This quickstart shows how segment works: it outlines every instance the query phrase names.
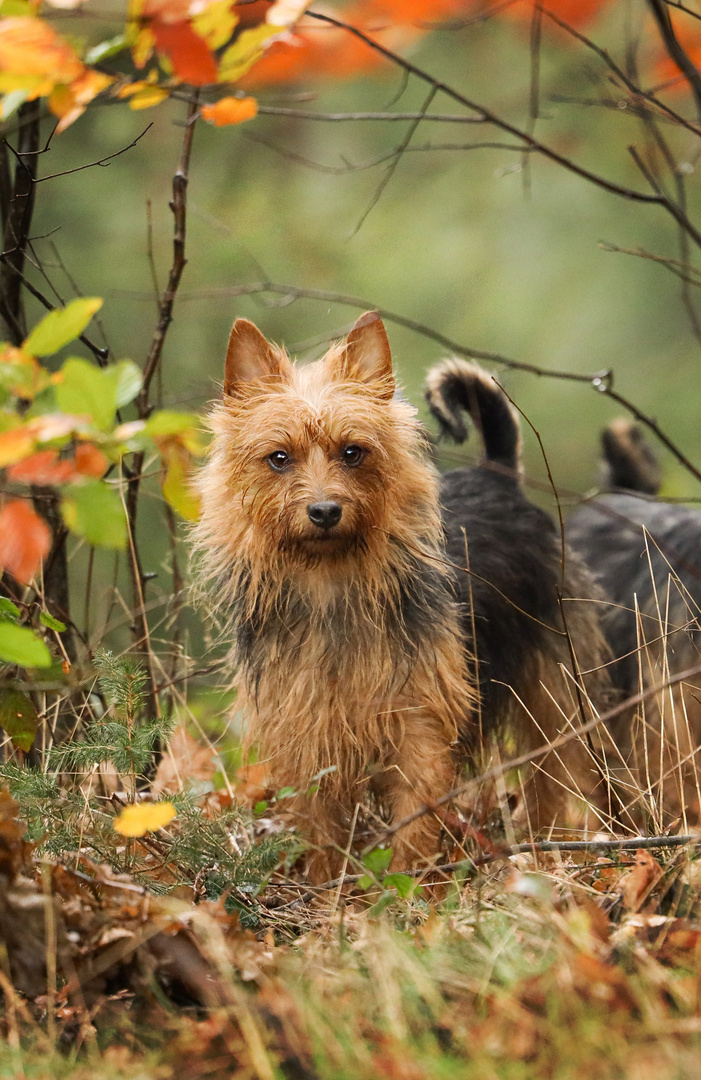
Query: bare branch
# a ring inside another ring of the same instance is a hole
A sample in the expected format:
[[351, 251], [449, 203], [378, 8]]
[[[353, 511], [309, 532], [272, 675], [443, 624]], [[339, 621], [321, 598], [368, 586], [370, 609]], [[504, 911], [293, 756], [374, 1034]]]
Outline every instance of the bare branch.
[[26, 336], [27, 330], [22, 299], [20, 276], [23, 270], [33, 210], [40, 128], [39, 117], [40, 103], [36, 100], [21, 105], [20, 112], [19, 144], [16, 152], [6, 141], [5, 146], [15, 155], [16, 163], [10, 198], [3, 224], [3, 249], [4, 263], [0, 277], [0, 310], [7, 327], [9, 339], [17, 346]]
[[652, 91], [647, 91], [633, 81], [613, 59], [607, 51], [546, 8], [542, 12], [554, 23], [597, 55], [620, 81], [634, 98], [643, 100], [661, 113], [668, 119], [685, 128], [697, 136], [701, 136], [701, 128], [689, 122], [686, 118], [658, 99]]
[[148, 402], [150, 384], [159, 364], [166, 335], [172, 321], [175, 298], [186, 262], [185, 253], [186, 225], [186, 194], [189, 177], [189, 168], [195, 125], [198, 113], [198, 98], [196, 94], [189, 103], [180, 161], [178, 168], [173, 179], [173, 198], [170, 204], [174, 217], [173, 261], [165, 291], [160, 302], [159, 320], [144, 367], [142, 388], [136, 400], [139, 417], [146, 418], [152, 409]]
[[308, 16], [346, 30], [357, 37], [386, 58], [473, 112], [483, 120], [520, 139], [535, 151], [584, 179], [609, 192], [637, 202], [666, 205], [661, 197], [625, 187], [598, 175], [577, 164], [500, 117], [489, 109], [474, 102], [447, 84], [435, 78], [411, 62], [381, 45], [357, 28], [343, 21], [319, 12], [307, 11]]
[[688, 80], [695, 100], [698, 114], [701, 120], [701, 75], [676, 36], [669, 11], [664, 0], [648, 0], [648, 4], [657, 23], [665, 47], [670, 57]]
[[351, 233], [351, 237], [357, 235], [367, 217], [380, 199], [382, 194], [395, 172], [401, 158], [408, 147], [411, 140], [426, 112], [430, 106], [436, 93], [436, 88], [432, 86], [417, 119], [412, 121], [400, 145], [394, 151], [389, 165], [370, 201]]
[[330, 122], [367, 121], [389, 122], [396, 121], [416, 121], [423, 120], [442, 123], [475, 124], [481, 124], [485, 122], [485, 117], [473, 117], [454, 114], [438, 114], [418, 112], [409, 112], [403, 113], [389, 112], [324, 113], [292, 108], [260, 105], [258, 111], [260, 115], [280, 116], [290, 118]]

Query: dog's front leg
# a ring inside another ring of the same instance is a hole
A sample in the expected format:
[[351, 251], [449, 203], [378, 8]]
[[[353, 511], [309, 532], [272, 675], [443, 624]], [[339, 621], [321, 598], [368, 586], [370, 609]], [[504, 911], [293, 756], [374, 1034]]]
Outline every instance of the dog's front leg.
[[385, 775], [391, 812], [391, 827], [400, 826], [393, 835], [393, 849], [392, 870], [400, 870], [423, 865], [433, 860], [438, 852], [442, 824], [441, 811], [444, 807], [435, 808], [434, 803], [454, 786], [456, 775], [454, 755], [444, 726], [438, 718], [418, 710], [402, 714], [401, 736], [397, 747], [396, 760]]

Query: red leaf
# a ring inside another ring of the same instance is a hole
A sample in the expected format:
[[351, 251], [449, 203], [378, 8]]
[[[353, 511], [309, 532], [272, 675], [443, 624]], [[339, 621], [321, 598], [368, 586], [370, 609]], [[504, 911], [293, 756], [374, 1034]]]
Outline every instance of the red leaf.
[[156, 18], [151, 22], [150, 27], [155, 39], [158, 50], [168, 56], [179, 80], [194, 86], [199, 86], [217, 82], [218, 73], [215, 61], [202, 38], [196, 34], [189, 23], [185, 21], [169, 23]]
[[59, 459], [57, 451], [49, 449], [34, 454], [22, 461], [9, 467], [7, 471], [8, 477], [11, 481], [45, 486], [58, 485], [71, 481], [75, 476], [75, 470], [71, 461]]
[[0, 567], [12, 574], [21, 584], [28, 584], [36, 573], [42, 560], [49, 551], [51, 539], [50, 531], [46, 523], [41, 519], [27, 502], [16, 500], [5, 505], [0, 514]]
[[102, 451], [90, 443], [81, 443], [76, 447], [75, 454], [75, 467], [77, 472], [82, 475], [91, 477], [100, 478], [105, 474], [109, 465], [108, 460]]

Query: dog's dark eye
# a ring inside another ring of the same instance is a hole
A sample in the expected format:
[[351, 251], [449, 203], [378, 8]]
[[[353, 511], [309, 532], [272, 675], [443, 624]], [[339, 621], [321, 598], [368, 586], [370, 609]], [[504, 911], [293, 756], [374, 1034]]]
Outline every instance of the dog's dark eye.
[[346, 466], [355, 467], [359, 466], [367, 455], [367, 451], [361, 447], [355, 444], [350, 444], [342, 448], [341, 453], [341, 459]]
[[293, 461], [292, 457], [286, 452], [282, 450], [276, 450], [267, 456], [266, 460], [273, 470], [280, 472], [285, 470]]

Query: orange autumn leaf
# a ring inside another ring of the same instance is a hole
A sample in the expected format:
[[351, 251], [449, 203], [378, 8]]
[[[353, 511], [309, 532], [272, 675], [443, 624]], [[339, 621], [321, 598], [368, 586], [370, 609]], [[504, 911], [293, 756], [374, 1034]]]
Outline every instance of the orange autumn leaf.
[[97, 478], [101, 478], [107, 470], [109, 463], [104, 453], [91, 443], [81, 443], [76, 447], [75, 454], [75, 471], [81, 475]]
[[75, 478], [75, 470], [72, 462], [68, 460], [61, 460], [56, 450], [49, 449], [35, 453], [9, 468], [7, 472], [8, 478], [14, 482], [40, 485], [43, 486], [58, 485], [69, 482]]
[[32, 453], [35, 443], [35, 436], [25, 427], [19, 427], [0, 433], [0, 468], [20, 462]]
[[202, 105], [201, 114], [203, 118], [216, 126], [221, 126], [237, 124], [257, 116], [258, 106], [256, 99], [252, 97], [237, 98], [228, 96], [211, 105]]
[[149, 25], [158, 51], [167, 57], [171, 63], [176, 76], [182, 82], [196, 87], [217, 82], [217, 68], [216, 63], [204, 40], [195, 33], [189, 21], [169, 22], [155, 18]]
[[[50, 93], [56, 83], [70, 83], [84, 72], [83, 65], [67, 42], [63, 40], [49, 24], [43, 20], [30, 17], [11, 17], [0, 20], [0, 90], [26, 89], [30, 98]], [[17, 85], [9, 85], [12, 78], [17, 78]]]
[[48, 98], [48, 104], [52, 113], [59, 118], [57, 133], [63, 131], [71, 124], [84, 112], [87, 105], [94, 97], [113, 82], [112, 77], [97, 71], [86, 70], [69, 85], [61, 84], [57, 85]]
[[[295, 26], [293, 31], [274, 41], [245, 78], [245, 84], [251, 87], [300, 79], [308, 80], [315, 77], [341, 78], [373, 72], [389, 63], [362, 40], [348, 34], [344, 29], [309, 21], [303, 18]], [[432, 0], [422, 3], [416, 0], [360, 0], [343, 11], [344, 21], [368, 34], [374, 40], [393, 51], [401, 52], [426, 30], [426, 21], [445, 19], [458, 16], [472, 5], [472, 0]]]
[[113, 80], [110, 76], [86, 68], [70, 45], [45, 20], [24, 16], [0, 18], [0, 93], [23, 91], [29, 100], [42, 96], [47, 97], [51, 111], [59, 118], [59, 130], [64, 129], [84, 111], [86, 105]]
[[38, 516], [29, 503], [18, 499], [6, 504], [0, 513], [0, 566], [23, 584], [29, 584], [36, 573], [43, 558], [49, 553], [51, 539], [50, 531], [46, 523]]

